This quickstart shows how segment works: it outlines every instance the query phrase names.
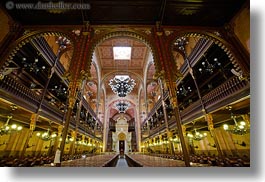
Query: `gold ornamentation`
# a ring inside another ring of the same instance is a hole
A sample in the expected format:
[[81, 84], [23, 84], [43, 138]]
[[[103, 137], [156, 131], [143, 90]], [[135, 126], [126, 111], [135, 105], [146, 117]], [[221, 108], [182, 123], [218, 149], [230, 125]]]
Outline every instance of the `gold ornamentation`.
[[69, 106], [68, 107], [73, 109], [74, 107], [74, 103], [75, 105], [76, 98], [72, 96], [70, 96], [69, 99]]
[[181, 128], [184, 136], [186, 136], [186, 126], [185, 125], [181, 125]]
[[206, 120], [208, 125], [208, 129], [211, 131], [213, 128], [214, 130], [213, 118], [211, 114], [206, 114], [205, 116], [205, 120]]
[[166, 36], [168, 36], [172, 34], [174, 32], [172, 31], [166, 30], [165, 33]]
[[36, 122], [38, 120], [39, 116], [38, 114], [32, 114], [30, 120], [30, 129], [31, 131], [35, 130]]

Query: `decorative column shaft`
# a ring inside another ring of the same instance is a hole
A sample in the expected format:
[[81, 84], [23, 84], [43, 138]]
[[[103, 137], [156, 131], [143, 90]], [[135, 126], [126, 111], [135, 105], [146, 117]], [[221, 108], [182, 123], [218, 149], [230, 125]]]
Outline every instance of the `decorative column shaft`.
[[169, 129], [168, 118], [168, 114], [167, 114], [165, 101], [164, 94], [165, 93], [164, 90], [164, 82], [161, 80], [164, 78], [159, 77], [158, 80], [159, 86], [160, 84], [160, 89], [162, 101], [162, 105], [164, 118], [166, 127], [167, 136], [169, 144], [170, 155], [171, 154], [175, 155], [174, 154], [174, 150], [172, 140], [172, 131], [171, 133]]
[[[167, 84], [167, 87], [166, 87], [169, 91], [171, 105], [173, 106], [174, 116], [175, 114], [176, 123], [181, 144], [184, 158], [185, 165], [190, 168], [190, 159], [189, 154], [187, 150], [186, 143], [183, 135], [181, 119], [179, 110], [178, 105], [176, 90], [176, 81], [178, 73], [178, 69], [177, 69], [175, 64], [174, 63], [173, 65], [174, 61], [171, 61], [171, 57], [169, 52], [165, 46], [167, 44], [165, 39], [166, 39], [164, 35], [163, 34], [162, 28], [161, 28], [158, 23], [156, 30], [155, 40], [157, 43], [158, 48], [160, 55], [160, 61], [165, 69], [164, 70], [165, 79]], [[175, 70], [175, 72], [172, 71]]]
[[32, 136], [35, 129], [36, 123], [37, 119], [38, 121], [39, 115], [35, 113], [34, 112], [31, 116], [30, 121], [30, 126], [29, 130], [30, 130], [27, 136], [27, 138], [23, 147], [22, 151], [20, 155], [21, 158], [23, 158], [27, 148], [29, 141]]
[[80, 35], [77, 35], [75, 44], [73, 56], [73, 61], [72, 59], [70, 67], [71, 65], [70, 73], [65, 74], [67, 78], [68, 76], [70, 81], [68, 91], [69, 91], [68, 102], [68, 107], [66, 115], [66, 120], [64, 124], [64, 127], [62, 137], [62, 141], [60, 147], [60, 161], [61, 163], [64, 152], [65, 141], [68, 133], [69, 126], [74, 105], [77, 99], [77, 95], [79, 90], [81, 89], [83, 81], [84, 80], [89, 78], [89, 73], [85, 72], [86, 68], [85, 66], [88, 61], [88, 49], [90, 41], [90, 27], [87, 25], [83, 30]]
[[208, 124], [208, 128], [212, 137], [213, 137], [218, 153], [220, 157], [223, 157], [223, 154], [220, 146], [215, 133], [214, 129], [213, 118], [211, 114], [207, 114], [206, 113], [205, 118]]
[[71, 134], [71, 138], [74, 140], [72, 141], [71, 141], [69, 154], [70, 154], [72, 158], [75, 153], [75, 145], [77, 136], [77, 132], [76, 131], [72, 131]]
[[56, 138], [55, 139], [52, 151], [52, 154], [56, 154], [55, 153], [58, 148], [60, 143], [60, 139], [62, 134], [63, 126], [59, 125], [58, 128], [58, 134]]

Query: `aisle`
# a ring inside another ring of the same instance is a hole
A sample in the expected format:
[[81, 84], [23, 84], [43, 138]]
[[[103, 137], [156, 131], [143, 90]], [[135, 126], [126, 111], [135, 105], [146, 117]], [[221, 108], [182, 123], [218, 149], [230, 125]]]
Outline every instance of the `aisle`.
[[116, 168], [117, 167], [129, 167], [126, 160], [124, 159], [126, 158], [119, 158], [117, 162]]

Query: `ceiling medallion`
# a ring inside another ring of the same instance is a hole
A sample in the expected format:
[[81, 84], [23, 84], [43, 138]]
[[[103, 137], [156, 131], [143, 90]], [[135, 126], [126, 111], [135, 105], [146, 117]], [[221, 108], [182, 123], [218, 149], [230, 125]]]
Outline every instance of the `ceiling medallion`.
[[134, 79], [132, 79], [127, 75], [116, 75], [114, 78], [109, 81], [109, 85], [111, 86], [112, 91], [120, 97], [124, 97], [131, 92], [136, 84]]
[[125, 113], [128, 108], [130, 107], [130, 102], [122, 100], [115, 102], [115, 104], [114, 104], [116, 108], [119, 112], [120, 113]]

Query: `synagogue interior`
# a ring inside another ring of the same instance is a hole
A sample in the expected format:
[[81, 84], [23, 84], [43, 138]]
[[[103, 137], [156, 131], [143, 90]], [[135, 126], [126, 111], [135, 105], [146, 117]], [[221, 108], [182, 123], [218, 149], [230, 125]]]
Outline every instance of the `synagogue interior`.
[[39, 1], [27, 0], [16, 2], [3, 0], [0, 9], [0, 167], [250, 167], [250, 1], [246, 0], [120, 0], [89, 0]]

